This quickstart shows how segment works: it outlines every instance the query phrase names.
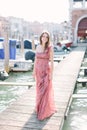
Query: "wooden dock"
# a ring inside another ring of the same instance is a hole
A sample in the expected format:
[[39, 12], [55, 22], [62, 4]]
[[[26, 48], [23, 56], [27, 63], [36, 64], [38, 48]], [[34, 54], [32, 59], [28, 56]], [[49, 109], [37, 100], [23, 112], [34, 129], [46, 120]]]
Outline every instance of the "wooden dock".
[[1, 113], [0, 114], [0, 130], [62, 130], [62, 128], [65, 118], [67, 115], [72, 99], [72, 97], [78, 75], [80, 69], [81, 63], [83, 60], [86, 48], [87, 47], [76, 47], [74, 51], [73, 51], [65, 58], [60, 62], [58, 63], [57, 61], [54, 71], [53, 85], [54, 87], [54, 95], [57, 112], [54, 115], [47, 119], [43, 121], [38, 121], [37, 117], [34, 110], [35, 106], [35, 86], [34, 86], [27, 90], [27, 92], [23, 94], [22, 95], [17, 101], [15, 101], [11, 104], [9, 106], [6, 110]]
[[28, 86], [28, 88], [29, 88], [35, 85], [35, 83], [33, 82], [26, 82], [22, 83], [21, 81], [21, 83], [17, 82], [0, 82], [0, 85], [7, 86]]

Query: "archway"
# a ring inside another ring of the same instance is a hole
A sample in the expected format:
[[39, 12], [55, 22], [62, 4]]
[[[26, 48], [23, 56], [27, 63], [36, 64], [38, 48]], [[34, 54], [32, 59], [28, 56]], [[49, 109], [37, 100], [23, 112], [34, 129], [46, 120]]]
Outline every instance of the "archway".
[[77, 35], [78, 39], [78, 42], [81, 43], [87, 43], [87, 17], [86, 17], [82, 19], [81, 19], [78, 25]]

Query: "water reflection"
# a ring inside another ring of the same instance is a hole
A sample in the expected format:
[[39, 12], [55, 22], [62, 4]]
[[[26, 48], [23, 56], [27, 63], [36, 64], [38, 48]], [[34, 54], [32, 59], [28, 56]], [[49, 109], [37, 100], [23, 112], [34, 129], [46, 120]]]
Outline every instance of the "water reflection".
[[[7, 106], [8, 108], [9, 103], [13, 102], [15, 100], [22, 94], [26, 91], [27, 91], [28, 87], [26, 86], [0, 86], [0, 112], [1, 112], [6, 109]], [[9, 74], [9, 78], [4, 81], [7, 82], [21, 82], [19, 83], [23, 82], [27, 82], [32, 81], [34, 80], [31, 73], [33, 72], [13, 72]]]
[[[87, 98], [83, 99], [85, 98], [81, 98], [79, 99], [74, 99], [71, 105], [71, 106], [68, 117], [67, 118], [64, 123], [64, 125], [63, 130], [87, 130]], [[76, 91], [77, 94], [85, 94], [83, 93], [87, 94], [87, 85], [86, 87], [82, 87], [81, 84], [78, 84]]]
[[63, 130], [87, 130], [87, 99], [77, 99], [73, 100], [70, 110], [69, 115], [66, 120], [64, 124], [64, 126]]

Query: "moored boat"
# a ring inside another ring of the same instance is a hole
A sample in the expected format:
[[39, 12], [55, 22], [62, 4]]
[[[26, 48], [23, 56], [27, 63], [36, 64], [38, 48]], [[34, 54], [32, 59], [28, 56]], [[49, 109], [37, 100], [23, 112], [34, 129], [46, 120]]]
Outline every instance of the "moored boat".
[[67, 46], [65, 47], [71, 47], [73, 43], [71, 42], [73, 41], [67, 40], [61, 40], [60, 43], [62, 44]]
[[23, 60], [17, 60], [13, 61], [10, 61], [10, 67], [11, 65], [10, 69], [11, 67], [11, 71], [18, 72], [22, 72], [31, 71], [33, 67], [33, 63], [32, 60], [27, 60], [29, 61]]

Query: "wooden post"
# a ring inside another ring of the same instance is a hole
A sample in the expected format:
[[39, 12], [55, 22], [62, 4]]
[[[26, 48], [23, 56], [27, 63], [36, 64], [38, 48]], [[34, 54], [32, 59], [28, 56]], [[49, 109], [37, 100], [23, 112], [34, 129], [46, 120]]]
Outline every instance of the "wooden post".
[[34, 39], [34, 35], [32, 38], [32, 50], [35, 50], [35, 46]]
[[1, 36], [4, 37], [3, 48], [4, 46], [3, 50], [4, 48], [4, 69], [8, 74], [9, 70], [9, 45], [8, 41], [9, 31], [9, 25], [8, 21], [4, 18], [2, 16], [1, 23]]
[[21, 55], [22, 57], [20, 58], [24, 58], [24, 39], [22, 35], [21, 40]]
[[[4, 68], [7, 73], [9, 72], [9, 43], [8, 34], [8, 30], [4, 29], [4, 37], [5, 41], [4, 39], [4, 45], [5, 57], [4, 64]], [[6, 32], [7, 32], [7, 33], [6, 34]]]

